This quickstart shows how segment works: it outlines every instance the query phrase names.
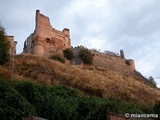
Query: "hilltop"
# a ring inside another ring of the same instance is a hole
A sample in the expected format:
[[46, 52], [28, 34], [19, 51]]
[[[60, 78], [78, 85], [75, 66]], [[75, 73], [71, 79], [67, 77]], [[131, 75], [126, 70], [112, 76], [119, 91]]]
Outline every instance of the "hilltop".
[[[89, 96], [96, 96], [106, 98], [113, 97], [130, 102], [149, 105], [154, 105], [156, 101], [160, 101], [160, 94], [159, 90], [154, 82], [147, 79], [137, 71], [133, 59], [126, 59], [123, 50], [120, 51], [120, 56], [114, 53], [109, 51], [102, 53], [96, 50], [90, 50], [82, 46], [80, 46], [73, 48], [71, 44], [70, 33], [68, 28], [65, 28], [61, 31], [58, 30], [52, 27], [50, 23], [49, 17], [42, 15], [38, 9], [36, 12], [35, 29], [33, 33], [25, 40], [24, 45], [23, 51], [21, 55], [16, 55], [16, 46], [17, 42], [15, 41], [13, 36], [8, 36], [7, 38], [10, 42], [10, 47], [8, 51], [11, 57], [8, 63], [0, 66], [0, 76], [6, 79], [14, 79], [34, 81], [40, 83], [48, 85], [66, 85], [72, 88], [77, 88], [82, 92]], [[66, 56], [64, 55], [64, 51], [68, 49], [70, 51]], [[72, 53], [74, 55], [72, 57], [68, 54]], [[153, 95], [155, 98], [150, 99]]]
[[[66, 85], [71, 87], [72, 88], [76, 88], [80, 90], [82, 92], [90, 96], [96, 96], [105, 98], [112, 97], [116, 97], [122, 100], [135, 103], [149, 105], [154, 105], [156, 101], [160, 100], [160, 93], [158, 89], [146, 85], [139, 75], [133, 73], [136, 73], [131, 69], [129, 67], [125, 62], [121, 62], [117, 63], [113, 61], [114, 65], [113, 67], [112, 63], [107, 63], [106, 61], [102, 61], [107, 64], [111, 64], [112, 68], [108, 67], [105, 65], [99, 64], [102, 62], [96, 58], [93, 60], [94, 64], [89, 66], [90, 65], [71, 65], [67, 59], [65, 64], [58, 61], [50, 60], [50, 59], [33, 55], [29, 55], [25, 54], [26, 55], [18, 55], [14, 56], [14, 64], [13, 75], [12, 78], [14, 79], [34, 81], [40, 83], [48, 85]], [[13, 64], [8, 63], [8, 64], [1, 66], [0, 67], [0, 76], [1, 76], [6, 79], [10, 79], [11, 73], [11, 65], [13, 65]], [[127, 68], [128, 66], [128, 71], [125, 67]], [[120, 67], [115, 67], [115, 66], [119, 66]]]

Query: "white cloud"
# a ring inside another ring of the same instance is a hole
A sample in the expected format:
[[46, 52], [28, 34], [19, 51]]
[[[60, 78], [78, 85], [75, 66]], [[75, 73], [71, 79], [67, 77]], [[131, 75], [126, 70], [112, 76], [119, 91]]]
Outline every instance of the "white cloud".
[[109, 40], [107, 44], [106, 43], [106, 37], [102, 35], [98, 35], [95, 37], [90, 37], [92, 36], [84, 37], [82, 38], [80, 44], [85, 46], [89, 48], [93, 48], [100, 49], [103, 51], [105, 50], [109, 50], [112, 49], [112, 44], [110, 44]]
[[147, 15], [143, 17], [142, 17], [139, 22], [138, 28], [141, 28], [146, 25], [150, 23], [150, 22], [154, 20], [152, 15]]

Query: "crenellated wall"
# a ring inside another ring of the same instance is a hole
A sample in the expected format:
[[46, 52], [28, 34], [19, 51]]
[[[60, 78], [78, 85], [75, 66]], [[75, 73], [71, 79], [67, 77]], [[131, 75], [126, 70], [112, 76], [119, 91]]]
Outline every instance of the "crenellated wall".
[[34, 54], [42, 56], [47, 56], [54, 51], [61, 50], [65, 50], [63, 49], [70, 48], [71, 46], [70, 39], [70, 35], [69, 30], [70, 29], [64, 28], [63, 31], [60, 31], [53, 28], [52, 27], [50, 23], [50, 21], [48, 17], [42, 14], [41, 14], [39, 10], [37, 10], [36, 13], [36, 22], [34, 34], [33, 32], [27, 39], [25, 43], [26, 44], [25, 46], [24, 53], [27, 53]]

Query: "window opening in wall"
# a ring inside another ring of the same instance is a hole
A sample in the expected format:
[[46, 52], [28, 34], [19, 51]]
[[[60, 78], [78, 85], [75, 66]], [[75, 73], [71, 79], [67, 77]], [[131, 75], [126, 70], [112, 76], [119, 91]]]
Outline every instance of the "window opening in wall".
[[33, 44], [36, 42], [33, 40], [32, 43]]
[[51, 42], [50, 38], [46, 38], [46, 43], [51, 43]]

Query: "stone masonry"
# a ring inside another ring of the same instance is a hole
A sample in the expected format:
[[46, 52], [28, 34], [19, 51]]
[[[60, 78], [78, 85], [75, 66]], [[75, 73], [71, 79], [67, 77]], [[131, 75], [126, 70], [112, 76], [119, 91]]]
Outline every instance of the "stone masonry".
[[14, 36], [6, 36], [7, 38], [10, 42], [10, 47], [9, 52], [11, 55], [15, 55], [16, 53], [16, 49], [17, 41], [14, 41]]
[[61, 31], [55, 29], [50, 25], [50, 21], [48, 17], [42, 14], [41, 14], [39, 10], [37, 10], [36, 13], [36, 22], [35, 29], [34, 33], [31, 34], [24, 43], [24, 46], [23, 53], [36, 54], [34, 55], [44, 56], [48, 56], [53, 53], [59, 50], [63, 50], [67, 48], [71, 48], [70, 37], [69, 29], [65, 28]]
[[[24, 43], [24, 46], [23, 53], [27, 53], [41, 56], [48, 57], [53, 54], [58, 53], [59, 55], [59, 51], [61, 51], [67, 48], [71, 48], [70, 38], [69, 29], [65, 28], [61, 31], [54, 29], [50, 24], [49, 17], [42, 15], [38, 9], [36, 12], [36, 21], [35, 30], [27, 39]], [[93, 64], [96, 66], [102, 67], [100, 68], [102, 69], [106, 69], [108, 70], [113, 69], [116, 71], [123, 71], [123, 73], [127, 73], [128, 72], [133, 73], [135, 69], [135, 65], [133, 60], [130, 59], [128, 60], [127, 61], [129, 65], [129, 67], [126, 63], [125, 55], [124, 54], [123, 50], [120, 51], [120, 56], [114, 56], [106, 54], [103, 54], [95, 52], [95, 53], [92, 50], [93, 54], [95, 54]], [[72, 64], [80, 64], [82, 63], [78, 57], [78, 56], [71, 61]], [[78, 54], [78, 51], [84, 48], [81, 46], [74, 49], [72, 49], [75, 55], [79, 55]], [[129, 68], [132, 68], [130, 72], [129, 69]], [[121, 69], [124, 68], [126, 69]]]

